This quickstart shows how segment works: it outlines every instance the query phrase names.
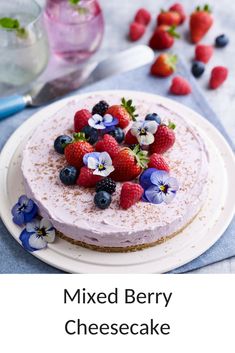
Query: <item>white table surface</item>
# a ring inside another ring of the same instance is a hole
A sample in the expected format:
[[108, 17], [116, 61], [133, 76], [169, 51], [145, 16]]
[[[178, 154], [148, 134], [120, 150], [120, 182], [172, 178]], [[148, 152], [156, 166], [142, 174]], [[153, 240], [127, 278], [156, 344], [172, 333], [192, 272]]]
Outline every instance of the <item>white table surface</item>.
[[[212, 44], [216, 36], [220, 34], [225, 33], [229, 36], [230, 42], [229, 46], [224, 49], [216, 49], [213, 57], [207, 67], [207, 69], [202, 78], [198, 81], [200, 86], [204, 89], [206, 98], [223, 123], [228, 132], [233, 140], [235, 140], [235, 61], [235, 41], [234, 37], [235, 17], [235, 4], [234, 0], [230, 0], [216, 1], [217, 0], [203, 1], [199, 0], [193, 1], [182, 0], [180, 1], [185, 7], [188, 14], [198, 5], [208, 3], [212, 6], [215, 19], [215, 24], [208, 34], [201, 43]], [[154, 19], [148, 29], [144, 36], [138, 43], [146, 44], [155, 26], [155, 19], [157, 14], [161, 8], [167, 9], [175, 1], [161, 0], [99, 0], [104, 12], [105, 20], [105, 34], [101, 49], [92, 60], [102, 59], [119, 51], [136, 44], [130, 43], [127, 38], [128, 27], [133, 18], [136, 8], [144, 7], [152, 13]], [[217, 65], [225, 65], [229, 70], [229, 77], [225, 85], [218, 90], [210, 90], [206, 89], [210, 74], [211, 68]], [[177, 41], [172, 52], [177, 53], [184, 57], [189, 66], [194, 55], [194, 46], [186, 40], [187, 36], [188, 20], [185, 25], [180, 27], [179, 31], [182, 35], [183, 40]], [[235, 258], [231, 258], [203, 268], [190, 272], [193, 273], [235, 273]], [[46, 0], [38, 0], [39, 3], [43, 5]], [[62, 66], [58, 69], [63, 71]], [[45, 74], [50, 76], [50, 72]]]

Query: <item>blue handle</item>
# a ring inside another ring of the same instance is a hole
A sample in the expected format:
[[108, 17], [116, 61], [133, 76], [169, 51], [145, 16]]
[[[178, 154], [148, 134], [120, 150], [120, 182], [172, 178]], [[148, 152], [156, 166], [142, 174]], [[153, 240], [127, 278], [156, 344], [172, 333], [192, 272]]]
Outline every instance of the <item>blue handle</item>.
[[8, 97], [0, 98], [0, 120], [10, 116], [22, 110], [26, 107], [26, 102], [24, 97], [19, 95], [15, 95]]

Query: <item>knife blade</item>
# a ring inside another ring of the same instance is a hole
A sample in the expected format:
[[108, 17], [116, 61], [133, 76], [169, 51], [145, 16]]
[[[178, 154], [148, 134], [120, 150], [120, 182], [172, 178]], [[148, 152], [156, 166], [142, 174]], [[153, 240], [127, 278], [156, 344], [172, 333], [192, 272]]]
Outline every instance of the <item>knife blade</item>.
[[89, 64], [82, 68], [80, 68], [75, 71], [45, 83], [39, 83], [32, 88], [33, 89], [24, 96], [16, 95], [0, 99], [0, 119], [2, 119], [18, 112], [24, 109], [25, 107], [30, 106], [36, 107], [47, 104], [66, 95], [67, 94], [81, 87], [85, 84], [96, 82], [110, 76], [137, 68], [152, 61], [154, 56], [153, 50], [143, 44], [118, 53], [113, 57], [104, 60], [99, 63], [95, 62]]

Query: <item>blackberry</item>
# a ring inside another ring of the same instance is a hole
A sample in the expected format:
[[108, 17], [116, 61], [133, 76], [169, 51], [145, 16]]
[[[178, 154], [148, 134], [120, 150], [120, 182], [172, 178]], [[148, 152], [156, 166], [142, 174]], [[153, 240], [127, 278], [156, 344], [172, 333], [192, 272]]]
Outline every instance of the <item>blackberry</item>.
[[114, 193], [116, 189], [116, 185], [115, 181], [114, 181], [110, 178], [104, 178], [96, 184], [96, 192], [105, 191], [110, 194], [112, 194]]
[[112, 199], [111, 195], [105, 191], [101, 191], [97, 192], [94, 198], [94, 202], [97, 207], [101, 209], [105, 209], [108, 208], [111, 203]]
[[108, 103], [105, 101], [103, 100], [101, 101], [94, 106], [92, 110], [92, 115], [97, 114], [102, 115], [100, 116], [104, 116], [109, 107]]

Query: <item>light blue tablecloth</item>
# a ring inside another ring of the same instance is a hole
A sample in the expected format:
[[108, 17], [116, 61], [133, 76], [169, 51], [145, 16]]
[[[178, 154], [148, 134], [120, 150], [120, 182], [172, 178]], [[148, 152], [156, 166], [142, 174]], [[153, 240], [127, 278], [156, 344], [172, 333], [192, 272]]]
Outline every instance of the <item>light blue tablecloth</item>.
[[[215, 126], [218, 128], [228, 141], [234, 150], [232, 142], [217, 117], [203, 97], [203, 93], [200, 91], [196, 82], [182, 61], [178, 68], [178, 72], [190, 80], [193, 87], [193, 93], [185, 97], [177, 97], [168, 95], [168, 90], [171, 78], [167, 79], [158, 79], [149, 75], [149, 65], [130, 72], [112, 77], [94, 84], [92, 86], [86, 87], [79, 91], [82, 93], [97, 90], [116, 89], [126, 89], [142, 91], [168, 96], [188, 106], [204, 116]], [[0, 273], [63, 273], [54, 268], [43, 263], [27, 252], [12, 238], [0, 219]], [[235, 256], [235, 219], [233, 221], [219, 241], [201, 256], [193, 261], [173, 271], [175, 273], [183, 273], [230, 257]], [[0, 122], [0, 147], [1, 149], [8, 138], [21, 123], [34, 113], [37, 109], [29, 109], [4, 121]]]

